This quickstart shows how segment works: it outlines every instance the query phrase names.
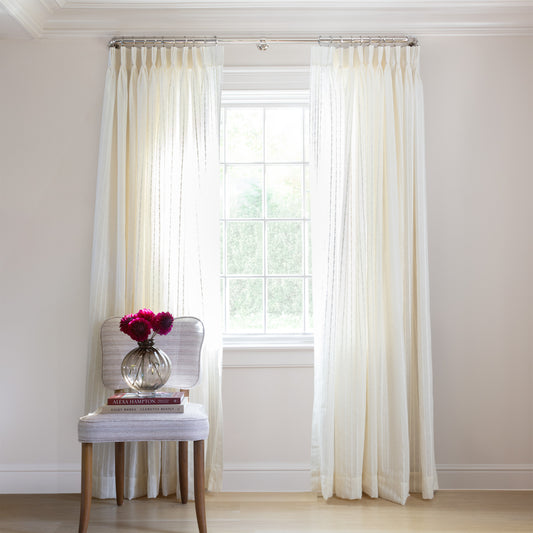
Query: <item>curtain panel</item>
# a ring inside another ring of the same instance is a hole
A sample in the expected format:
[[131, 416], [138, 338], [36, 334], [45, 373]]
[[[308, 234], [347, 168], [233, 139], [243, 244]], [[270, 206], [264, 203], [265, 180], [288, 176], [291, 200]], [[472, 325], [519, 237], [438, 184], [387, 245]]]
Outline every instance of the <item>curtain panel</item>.
[[[145, 306], [157, 311], [169, 311], [175, 316], [196, 316], [204, 322], [206, 334], [202, 354], [202, 370], [199, 384], [191, 392], [191, 400], [205, 404], [210, 420], [210, 433], [206, 449], [206, 485], [211, 490], [220, 490], [222, 477], [221, 336], [219, 274], [218, 207], [219, 203], [218, 150], [222, 54], [221, 47], [110, 48], [104, 96], [97, 183], [91, 284], [89, 362], [86, 406], [91, 412], [103, 404], [111, 391], [104, 389], [101, 378], [100, 327], [105, 318], [134, 312]], [[132, 497], [179, 493], [177, 470], [177, 446], [173, 443], [126, 443], [125, 497]], [[96, 446], [94, 456], [93, 495], [99, 498], [114, 498], [114, 453], [112, 445]]]
[[410, 492], [422, 492], [423, 498], [432, 498], [437, 483], [434, 455], [431, 351], [425, 185], [423, 97], [419, 66], [419, 47], [314, 47], [312, 53], [311, 84], [311, 127], [312, 143], [311, 176], [314, 322], [315, 338], [315, 392], [312, 435], [312, 486], [326, 498], [334, 496], [351, 499], [361, 498], [362, 493], [404, 504]]

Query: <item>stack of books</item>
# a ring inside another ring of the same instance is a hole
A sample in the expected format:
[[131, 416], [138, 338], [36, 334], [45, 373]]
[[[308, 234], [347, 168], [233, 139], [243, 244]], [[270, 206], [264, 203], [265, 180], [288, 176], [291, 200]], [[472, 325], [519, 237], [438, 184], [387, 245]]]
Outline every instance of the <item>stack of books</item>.
[[100, 413], [183, 413], [185, 408], [186, 398], [184, 392], [160, 392], [150, 396], [142, 396], [136, 393], [118, 393], [109, 397], [107, 401], [107, 405], [102, 406], [99, 410]]

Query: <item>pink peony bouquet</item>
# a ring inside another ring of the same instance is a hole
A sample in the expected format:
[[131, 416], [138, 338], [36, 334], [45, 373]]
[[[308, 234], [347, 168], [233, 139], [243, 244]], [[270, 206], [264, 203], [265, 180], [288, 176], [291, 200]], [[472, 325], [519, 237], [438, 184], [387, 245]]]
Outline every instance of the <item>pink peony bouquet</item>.
[[137, 313], [126, 315], [120, 320], [120, 330], [124, 333], [128, 335], [134, 340], [138, 342], [142, 342], [147, 341], [153, 330], [152, 339], [156, 334], [163, 335], [167, 335], [172, 329], [174, 318], [169, 312], [161, 312], [156, 314], [149, 309], [140, 309]]

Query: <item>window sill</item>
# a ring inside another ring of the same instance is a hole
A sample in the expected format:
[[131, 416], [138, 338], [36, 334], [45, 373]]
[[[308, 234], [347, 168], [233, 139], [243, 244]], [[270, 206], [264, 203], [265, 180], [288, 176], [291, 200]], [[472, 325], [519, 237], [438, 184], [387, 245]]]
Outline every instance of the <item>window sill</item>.
[[312, 368], [314, 361], [313, 335], [270, 336], [258, 335], [231, 336], [224, 336], [223, 357], [223, 365], [224, 369], [269, 368]]
[[229, 349], [233, 351], [246, 350], [268, 351], [275, 350], [313, 350], [314, 342], [314, 338], [312, 334], [287, 335], [265, 335], [248, 334], [244, 335], [224, 335], [223, 340], [223, 346], [225, 350]]
[[298, 351], [294, 350], [287, 351], [278, 349], [269, 351], [265, 350], [254, 350], [256, 349], [234, 351], [230, 349], [224, 349], [223, 360], [223, 369], [272, 369], [309, 368], [313, 368], [314, 364], [314, 355], [312, 349]]

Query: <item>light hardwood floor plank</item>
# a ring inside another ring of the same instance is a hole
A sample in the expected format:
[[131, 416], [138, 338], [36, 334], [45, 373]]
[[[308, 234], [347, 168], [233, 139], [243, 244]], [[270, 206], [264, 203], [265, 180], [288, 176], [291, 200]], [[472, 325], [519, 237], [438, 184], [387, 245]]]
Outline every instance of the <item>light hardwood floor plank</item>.
[[[416, 495], [410, 497], [405, 506], [365, 497], [358, 501], [332, 499], [327, 502], [310, 493], [223, 493], [206, 496], [208, 533], [363, 533], [460, 532], [503, 533], [522, 532], [533, 533], [533, 492], [439, 491], [434, 500], [423, 500]], [[93, 500], [88, 533], [128, 532], [136, 533], [198, 533], [193, 501], [184, 506], [172, 496], [149, 500], [145, 498], [127, 501], [119, 508], [114, 500]], [[70, 533], [77, 530], [80, 495], [0, 495], [0, 533]]]

